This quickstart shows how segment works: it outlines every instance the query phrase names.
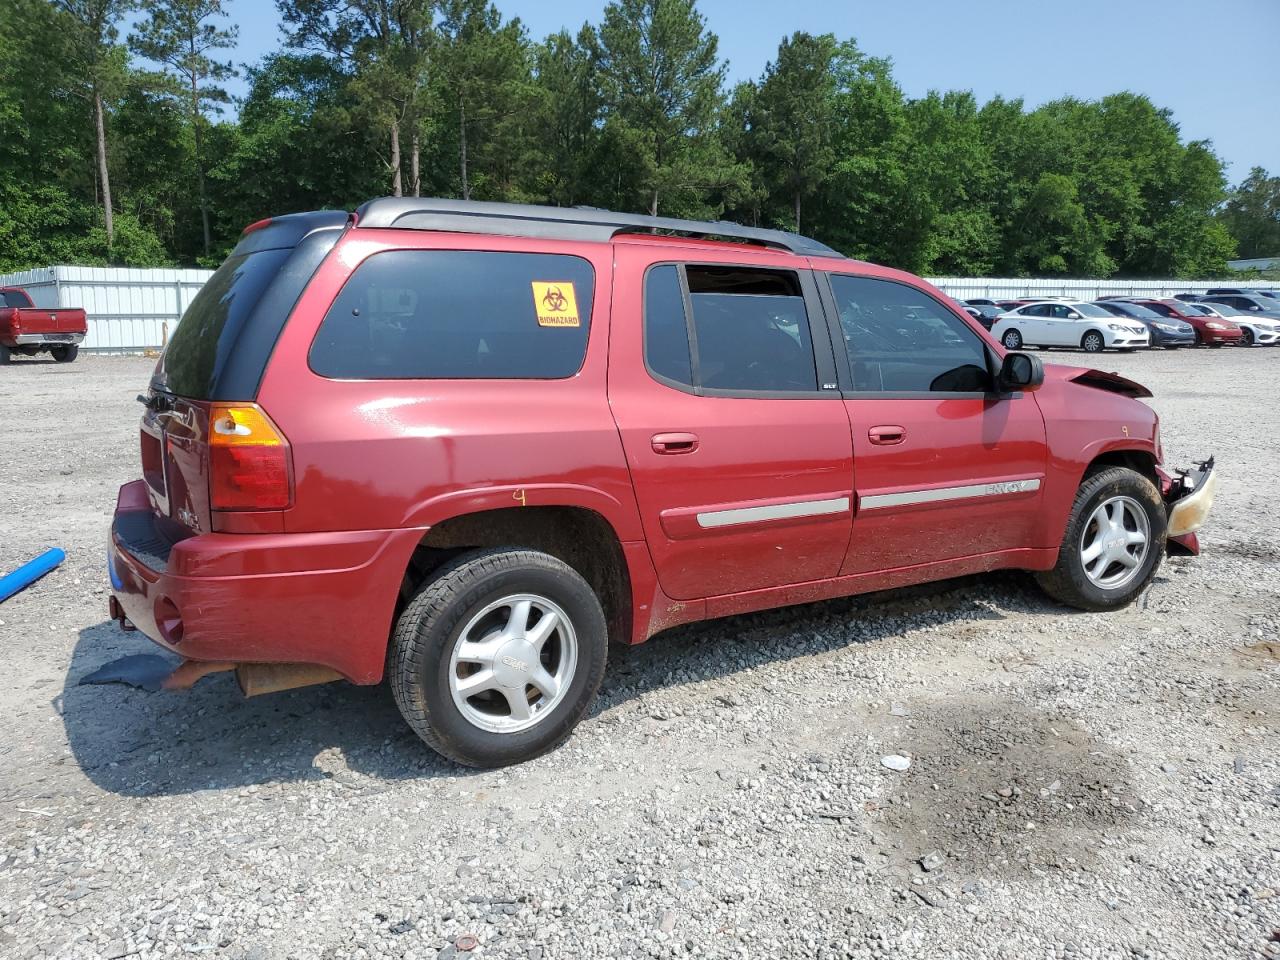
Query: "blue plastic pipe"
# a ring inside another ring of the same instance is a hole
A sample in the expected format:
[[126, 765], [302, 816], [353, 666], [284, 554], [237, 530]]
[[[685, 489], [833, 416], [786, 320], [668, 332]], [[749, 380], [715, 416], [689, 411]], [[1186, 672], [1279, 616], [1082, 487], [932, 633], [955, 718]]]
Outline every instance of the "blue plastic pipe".
[[55, 568], [65, 559], [64, 551], [54, 547], [0, 579], [0, 602], [6, 600]]

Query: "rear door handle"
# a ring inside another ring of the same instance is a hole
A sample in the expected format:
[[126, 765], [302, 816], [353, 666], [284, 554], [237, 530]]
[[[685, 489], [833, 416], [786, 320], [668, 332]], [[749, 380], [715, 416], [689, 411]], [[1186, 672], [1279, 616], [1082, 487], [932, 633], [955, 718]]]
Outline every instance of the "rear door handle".
[[670, 455], [692, 453], [699, 447], [699, 439], [695, 434], [682, 432], [654, 434], [651, 439], [651, 446], [654, 452], [661, 455]]
[[868, 432], [870, 443], [878, 445], [894, 445], [902, 443], [905, 439], [906, 432], [904, 427], [896, 425], [882, 425], [871, 427]]

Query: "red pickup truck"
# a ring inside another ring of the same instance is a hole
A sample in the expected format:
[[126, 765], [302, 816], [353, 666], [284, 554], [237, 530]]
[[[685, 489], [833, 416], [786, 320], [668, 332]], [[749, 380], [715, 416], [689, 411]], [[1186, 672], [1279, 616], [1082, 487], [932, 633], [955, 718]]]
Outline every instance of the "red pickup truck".
[[0, 287], [0, 364], [8, 364], [13, 354], [32, 356], [47, 350], [58, 363], [68, 363], [75, 360], [80, 344], [87, 334], [87, 321], [85, 311], [79, 308], [36, 308], [26, 291], [17, 287]]
[[169, 686], [234, 669], [247, 695], [340, 678], [367, 685], [387, 679], [409, 725], [431, 746], [461, 763], [488, 767], [528, 759], [561, 743], [589, 709], [604, 672], [609, 640], [633, 644], [680, 623], [1007, 568], [1031, 569], [1053, 599], [1091, 611], [1115, 610], [1143, 593], [1166, 552], [1194, 553], [1218, 477], [1210, 460], [1188, 476], [1165, 472], [1158, 425], [1146, 388], [1123, 377], [1006, 350], [942, 293], [911, 274], [845, 258], [814, 240], [778, 231], [579, 209], [407, 198], [374, 200], [353, 213], [299, 213], [254, 224], [189, 307], [149, 383], [140, 430], [141, 477], [120, 489], [110, 539], [111, 616], [183, 657]]

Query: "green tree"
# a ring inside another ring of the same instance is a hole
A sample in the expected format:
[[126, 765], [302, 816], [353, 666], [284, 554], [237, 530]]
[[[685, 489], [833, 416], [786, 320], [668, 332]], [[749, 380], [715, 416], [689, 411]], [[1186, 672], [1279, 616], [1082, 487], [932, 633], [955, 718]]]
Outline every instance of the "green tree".
[[1233, 188], [1217, 220], [1238, 243], [1238, 251], [1241, 258], [1250, 259], [1280, 256], [1280, 176], [1271, 176], [1263, 167], [1253, 167], [1243, 181]]
[[566, 29], [550, 36], [534, 50], [534, 73], [531, 105], [538, 163], [532, 168], [531, 180], [533, 192], [557, 205], [571, 206], [580, 203], [589, 191], [594, 167], [600, 147], [599, 123], [602, 110], [602, 97], [591, 52], [591, 28], [585, 25], [575, 39]]
[[607, 6], [592, 45], [602, 80], [606, 125], [640, 168], [634, 187], [652, 215], [657, 215], [664, 196], [682, 212], [704, 211], [706, 192], [744, 175], [719, 142], [717, 123], [724, 69], [718, 58], [718, 41], [696, 9], [694, 0], [615, 0]]
[[435, 4], [430, 0], [276, 0], [289, 33], [290, 46], [328, 55], [346, 72], [361, 113], [386, 133], [389, 149], [383, 163], [389, 175], [392, 195], [403, 196], [402, 133], [407, 126], [412, 131], [410, 151], [411, 185], [416, 195], [420, 180], [420, 125], [425, 104], [421, 102], [429, 65]]
[[790, 200], [793, 230], [802, 230], [802, 202], [814, 195], [830, 175], [835, 156], [833, 128], [840, 72], [836, 61], [852, 53], [830, 34], [816, 36], [798, 32], [780, 42], [775, 62], [768, 64], [752, 98], [751, 136], [755, 142], [751, 153], [762, 163], [765, 182], [770, 192]]
[[439, 66], [436, 85], [445, 135], [455, 143], [459, 193], [463, 199], [471, 199], [474, 190], [487, 198], [500, 200], [511, 195], [525, 155], [540, 149], [528, 120], [534, 97], [530, 46], [519, 19], [504, 22], [497, 8], [486, 0], [443, 0], [437, 30]]
[[211, 252], [210, 214], [206, 182], [205, 154], [202, 150], [208, 111], [216, 113], [230, 100], [228, 94], [219, 84], [237, 73], [230, 63], [212, 59], [210, 53], [234, 47], [238, 36], [238, 26], [223, 27], [217, 24], [228, 16], [221, 0], [143, 0], [147, 17], [138, 24], [130, 39], [132, 49], [147, 59], [162, 65], [174, 81], [171, 92], [187, 101], [194, 142], [194, 156], [203, 238], [203, 251], [206, 256]]
[[113, 205], [109, 167], [104, 100], [119, 91], [126, 73], [126, 52], [118, 43], [120, 19], [137, 5], [135, 0], [56, 0], [56, 7], [64, 14], [60, 19], [66, 30], [68, 61], [84, 97], [90, 103], [95, 133], [96, 165], [104, 222], [106, 245], [109, 252], [114, 238]]

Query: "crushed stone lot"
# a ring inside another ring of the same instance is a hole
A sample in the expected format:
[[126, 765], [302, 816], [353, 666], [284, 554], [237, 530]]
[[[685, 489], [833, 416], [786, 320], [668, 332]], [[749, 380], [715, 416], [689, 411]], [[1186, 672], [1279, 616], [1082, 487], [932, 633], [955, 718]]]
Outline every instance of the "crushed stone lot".
[[[403, 726], [387, 689], [336, 684], [243, 700], [229, 674], [206, 678], [187, 694], [150, 693], [122, 685], [80, 686], [77, 680], [109, 661], [153, 646], [108, 622], [104, 548], [117, 486], [138, 476], [138, 403], [152, 360], [84, 355], [73, 365], [17, 360], [0, 373], [0, 565], [6, 572], [51, 545], [68, 552], [61, 568], [0, 607], [0, 643], [8, 674], [0, 697], [0, 958], [438, 958], [783, 957], [842, 958], [1280, 958], [1280, 404], [1280, 347], [1105, 355], [1096, 362], [1151, 386], [1171, 465], [1216, 452], [1223, 477], [1199, 558], [1168, 558], [1150, 590], [1132, 607], [1109, 615], [1074, 612], [1046, 600], [1028, 576], [1012, 573], [722, 620], [668, 632], [637, 648], [613, 649], [598, 705], [560, 751], [514, 769], [474, 773], [433, 754]], [[1084, 365], [1085, 355], [1063, 350], [1044, 359]], [[884, 766], [887, 754], [911, 759], [903, 773]]]

